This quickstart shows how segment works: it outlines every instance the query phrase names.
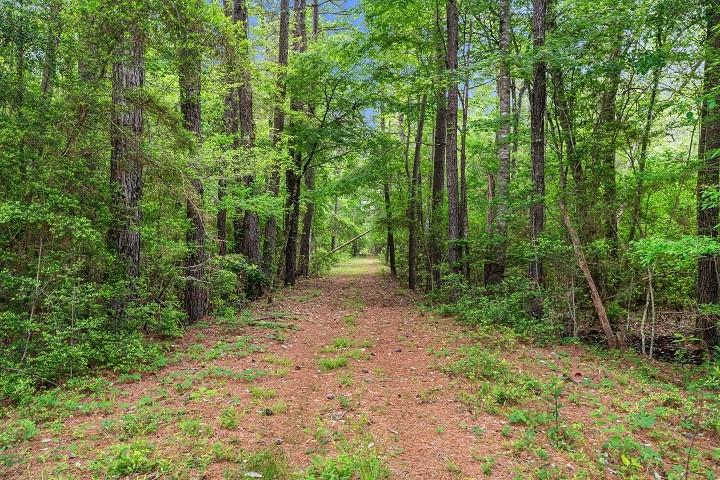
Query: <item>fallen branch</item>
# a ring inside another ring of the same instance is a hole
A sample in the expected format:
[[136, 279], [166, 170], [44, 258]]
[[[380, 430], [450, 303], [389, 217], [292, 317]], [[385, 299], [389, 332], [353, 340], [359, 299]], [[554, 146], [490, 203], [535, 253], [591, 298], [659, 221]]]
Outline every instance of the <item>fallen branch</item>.
[[578, 265], [584, 275], [590, 291], [592, 301], [604, 332], [609, 346], [612, 348], [620, 347], [622, 343], [614, 333], [608, 319], [607, 314], [595, 282], [593, 278], [584, 255], [578, 234], [571, 222], [565, 205], [563, 201], [559, 199], [559, 205], [563, 222], [566, 228], [570, 238]]
[[342, 244], [334, 249], [333, 249], [328, 253], [332, 254], [346, 246], [350, 244], [369, 233], [372, 230], [368, 230], [363, 233], [360, 234], [346, 242]]

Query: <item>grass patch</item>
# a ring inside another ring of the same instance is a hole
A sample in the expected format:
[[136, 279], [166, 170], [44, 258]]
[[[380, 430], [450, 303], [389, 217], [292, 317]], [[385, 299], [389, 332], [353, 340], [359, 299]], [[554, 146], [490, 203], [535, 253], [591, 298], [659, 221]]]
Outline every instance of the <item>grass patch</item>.
[[323, 358], [319, 358], [318, 363], [320, 368], [322, 372], [327, 372], [341, 368], [347, 366], [348, 362], [348, 358], [344, 356], [336, 356], [338, 357]]

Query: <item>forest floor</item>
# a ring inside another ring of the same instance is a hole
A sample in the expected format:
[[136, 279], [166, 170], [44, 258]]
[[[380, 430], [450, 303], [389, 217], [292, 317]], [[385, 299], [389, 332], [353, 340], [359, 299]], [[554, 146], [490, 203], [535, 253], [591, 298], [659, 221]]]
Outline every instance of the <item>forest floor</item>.
[[110, 477], [238, 479], [257, 478], [350, 479], [589, 478], [714, 478], [720, 474], [720, 413], [717, 403], [691, 396], [682, 386], [682, 367], [648, 361], [629, 353], [606, 353], [582, 345], [533, 346], [506, 329], [465, 327], [420, 307], [422, 300], [384, 272], [375, 259], [357, 259], [336, 267], [329, 276], [300, 281], [295, 288], [277, 291], [271, 303], [265, 298], [234, 319], [214, 319], [192, 328], [176, 345], [169, 365], [153, 373], [92, 378], [39, 396], [27, 406], [8, 408], [0, 428], [0, 478], [106, 478]]

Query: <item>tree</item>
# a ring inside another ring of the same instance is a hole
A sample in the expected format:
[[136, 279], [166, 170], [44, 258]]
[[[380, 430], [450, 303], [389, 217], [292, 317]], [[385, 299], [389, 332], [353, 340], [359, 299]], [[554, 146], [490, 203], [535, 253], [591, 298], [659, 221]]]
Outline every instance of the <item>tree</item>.
[[[180, 105], [184, 128], [193, 134], [195, 142], [190, 152], [192, 177], [191, 182], [193, 192], [187, 195], [186, 207], [187, 215], [190, 225], [186, 235], [188, 254], [186, 260], [186, 281], [184, 303], [189, 322], [194, 323], [204, 318], [208, 310], [208, 292], [205, 274], [205, 266], [208, 257], [205, 248], [205, 239], [206, 235], [203, 214], [203, 202], [204, 192], [197, 156], [198, 146], [202, 140], [201, 103], [202, 52], [199, 48], [197, 36], [199, 32], [197, 26], [193, 26], [187, 34], [180, 34], [180, 45], [178, 51], [179, 69]], [[177, 20], [196, 20], [189, 17]]]
[[460, 243], [462, 224], [458, 183], [458, 158], [457, 154], [458, 148], [457, 136], [458, 122], [458, 99], [459, 95], [457, 78], [458, 56], [458, 44], [459, 14], [456, 0], [447, 0], [447, 43], [446, 68], [450, 79], [448, 88], [446, 165], [448, 200], [448, 239], [449, 245], [448, 262], [452, 271], [456, 273], [462, 271], [462, 252]]
[[[278, 56], [277, 63], [280, 69], [276, 83], [278, 94], [274, 104], [271, 134], [271, 143], [276, 150], [279, 146], [280, 139], [285, 127], [285, 113], [283, 107], [285, 93], [284, 74], [283, 69], [287, 67], [289, 48], [289, 0], [281, 0], [280, 5], [278, 48]], [[263, 259], [263, 273], [271, 282], [274, 276], [273, 269], [273, 262], [277, 238], [277, 221], [274, 215], [270, 215], [266, 222], [264, 232]], [[268, 190], [273, 196], [278, 197], [280, 185], [279, 170], [279, 160], [275, 158], [271, 167], [268, 184]]]
[[[533, 66], [533, 83], [530, 97], [531, 109], [531, 154], [533, 189], [533, 202], [530, 208], [530, 238], [537, 255], [538, 241], [544, 229], [545, 164], [545, 118], [547, 93], [546, 88], [546, 64], [542, 58], [543, 52], [545, 32], [545, 20], [547, 9], [547, 0], [533, 0], [533, 45], [538, 51], [535, 55], [539, 55]], [[544, 284], [544, 272], [542, 260], [537, 257], [530, 261], [529, 272], [530, 279], [537, 288], [542, 288]], [[535, 295], [530, 307], [530, 312], [533, 316], [538, 318], [542, 316], [542, 298]]]
[[[435, 92], [435, 122], [434, 133], [432, 190], [429, 240], [429, 259], [432, 281], [431, 285], [434, 289], [439, 286], [441, 277], [441, 263], [442, 259], [441, 248], [442, 241], [441, 218], [441, 207], [444, 200], [445, 166], [445, 160], [447, 121], [447, 110], [448, 102], [444, 79], [445, 69], [445, 58], [441, 32], [436, 32], [436, 58], [437, 66]], [[438, 24], [440, 23], [438, 12]]]
[[[703, 83], [704, 100], [701, 115], [701, 130], [698, 151], [700, 166], [697, 179], [697, 225], [698, 235], [716, 239], [718, 235], [717, 227], [718, 221], [718, 207], [714, 200], [708, 201], [708, 194], [720, 184], [720, 122], [715, 100], [720, 83], [720, 68], [717, 55], [720, 50], [720, 7], [714, 1], [706, 1], [706, 13], [707, 43], [705, 49], [705, 67]], [[719, 288], [716, 256], [712, 254], [705, 254], [698, 259], [697, 276], [697, 302], [701, 309], [718, 303]], [[718, 320], [717, 314], [705, 313], [701, 311], [697, 318], [697, 331], [708, 347], [712, 348], [720, 343], [720, 337], [717, 330]]]
[[[300, 243], [300, 258], [298, 272], [300, 276], [308, 277], [310, 273], [310, 261], [312, 237], [312, 230], [315, 207], [314, 201], [310, 200], [307, 204], [303, 219], [303, 226]], [[319, 0], [313, 0], [312, 9], [312, 36], [314, 41], [317, 41], [319, 33]], [[305, 173], [305, 183], [306, 191], [311, 192], [315, 187], [315, 167], [309, 163]], [[311, 111], [314, 107], [310, 105]]]
[[408, 218], [408, 285], [411, 290], [415, 290], [417, 282], [418, 238], [418, 231], [421, 224], [420, 216], [421, 212], [420, 177], [420, 167], [424, 125], [425, 109], [427, 100], [426, 95], [423, 95], [420, 101], [417, 123], [417, 128], [415, 137], [411, 179], [409, 195]]
[[499, 19], [499, 44], [501, 57], [498, 70], [497, 93], [499, 104], [499, 122], [496, 137], [496, 144], [499, 163], [497, 176], [491, 175], [488, 188], [491, 206], [488, 212], [488, 232], [490, 245], [484, 271], [484, 284], [489, 285], [499, 284], [504, 279], [506, 264], [507, 205], [509, 192], [511, 153], [510, 137], [511, 113], [510, 103], [511, 99], [511, 90], [509, 62], [511, 32], [510, 27], [511, 16], [509, 0], [500, 0]]
[[[300, 199], [303, 164], [302, 159], [302, 152], [296, 144], [292, 151], [292, 165], [286, 169], [285, 178], [287, 193], [285, 219], [285, 246], [283, 252], [284, 265], [283, 272], [283, 281], [286, 286], [295, 284], [297, 268], [297, 239], [300, 210]], [[295, 0], [294, 8], [295, 14], [295, 31], [294, 50], [298, 53], [303, 53], [306, 48], [305, 0]], [[296, 99], [291, 99], [291, 108], [297, 112], [302, 111], [304, 105]]]
[[141, 100], [145, 77], [144, 58], [144, 33], [137, 24], [127, 31], [123, 32], [115, 52], [115, 57], [112, 68], [112, 108], [110, 120], [110, 133], [111, 145], [110, 168], [111, 197], [110, 204], [113, 220], [109, 232], [109, 246], [118, 255], [124, 277], [127, 282], [127, 290], [114, 299], [113, 307], [116, 317], [121, 318], [125, 316], [125, 311], [129, 301], [133, 298], [140, 272], [141, 239], [140, 234], [140, 199], [142, 194], [143, 146], [143, 133], [144, 129], [143, 112]]

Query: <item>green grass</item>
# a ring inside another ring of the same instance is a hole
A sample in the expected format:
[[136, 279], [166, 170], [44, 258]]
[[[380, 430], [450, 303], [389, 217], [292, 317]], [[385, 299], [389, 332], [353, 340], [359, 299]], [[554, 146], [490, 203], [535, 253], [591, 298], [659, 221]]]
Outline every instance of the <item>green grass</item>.
[[344, 356], [336, 356], [338, 357], [323, 358], [319, 358], [318, 363], [320, 368], [322, 372], [327, 372], [341, 368], [347, 366], [348, 362], [348, 358]]

